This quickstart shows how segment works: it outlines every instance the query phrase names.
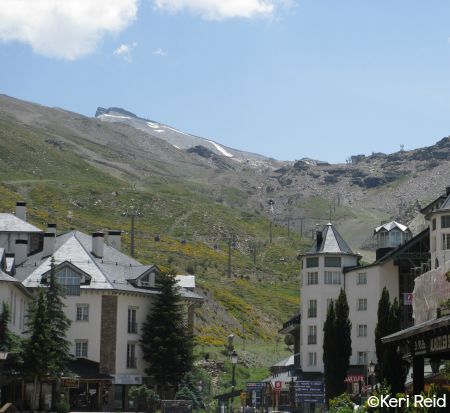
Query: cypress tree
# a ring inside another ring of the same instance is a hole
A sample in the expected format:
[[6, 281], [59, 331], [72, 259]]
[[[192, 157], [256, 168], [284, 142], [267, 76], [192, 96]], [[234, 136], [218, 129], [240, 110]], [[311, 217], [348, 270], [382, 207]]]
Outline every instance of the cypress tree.
[[148, 375], [152, 377], [160, 392], [161, 398], [165, 397], [166, 390], [170, 387], [176, 388], [180, 383], [184, 375], [192, 369], [192, 358], [193, 340], [192, 335], [184, 321], [182, 310], [181, 300], [174, 275], [163, 275], [160, 281], [161, 289], [154, 305], [151, 309], [143, 326], [140, 340], [144, 360], [150, 364], [145, 370]]
[[9, 336], [8, 321], [9, 323], [10, 314], [8, 306], [4, 301], [2, 304], [2, 312], [0, 316], [0, 351], [9, 351]]
[[336, 371], [335, 354], [336, 339], [334, 326], [335, 324], [335, 317], [334, 304], [332, 300], [327, 311], [327, 316], [323, 330], [324, 331], [323, 348], [324, 379], [327, 401], [336, 396], [335, 383], [335, 375]]
[[71, 322], [65, 314], [63, 310], [65, 306], [62, 301], [65, 295], [64, 287], [59, 283], [57, 278], [54, 258], [52, 256], [51, 263], [51, 268], [48, 280], [48, 284], [46, 297], [47, 301], [47, 312], [48, 318], [51, 323], [50, 343], [52, 347], [52, 352], [54, 355], [54, 371], [50, 372], [56, 376], [67, 369], [66, 364], [72, 357], [70, 354], [71, 343], [66, 339], [66, 334], [71, 324]]
[[375, 342], [376, 354], [378, 362], [378, 366], [377, 377], [379, 382], [382, 382], [384, 375], [382, 372], [382, 364], [383, 364], [385, 345], [384, 347], [381, 341], [381, 338], [389, 334], [390, 329], [389, 324], [390, 302], [389, 293], [386, 287], [384, 287], [379, 301], [377, 313], [377, 324], [375, 330]]
[[345, 379], [346, 379], [350, 362], [350, 357], [352, 353], [351, 330], [351, 323], [349, 319], [349, 308], [345, 292], [342, 288], [335, 305], [335, 316], [334, 333], [336, 338], [335, 353], [336, 370], [335, 374], [336, 384], [335, 382], [337, 395], [344, 393], [346, 389]]
[[22, 363], [23, 351], [22, 347], [23, 343], [21, 337], [9, 330], [8, 325], [10, 317], [10, 312], [8, 306], [4, 301], [2, 304], [2, 311], [0, 315], [0, 351], [8, 353], [8, 356], [2, 368], [0, 383], [3, 384], [14, 379], [13, 374], [18, 372], [21, 368]]

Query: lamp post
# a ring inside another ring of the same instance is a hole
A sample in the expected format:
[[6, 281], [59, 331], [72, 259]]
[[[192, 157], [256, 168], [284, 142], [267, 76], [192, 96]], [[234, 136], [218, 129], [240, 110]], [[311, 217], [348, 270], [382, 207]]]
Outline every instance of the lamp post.
[[375, 364], [372, 362], [370, 362], [368, 366], [368, 372], [371, 389], [371, 393], [373, 393], [373, 378], [375, 374]]
[[231, 413], [233, 413], [233, 403], [234, 399], [233, 392], [234, 394], [236, 384], [235, 379], [235, 368], [238, 361], [238, 356], [235, 350], [234, 349], [231, 355], [232, 371], [232, 386], [231, 405]]

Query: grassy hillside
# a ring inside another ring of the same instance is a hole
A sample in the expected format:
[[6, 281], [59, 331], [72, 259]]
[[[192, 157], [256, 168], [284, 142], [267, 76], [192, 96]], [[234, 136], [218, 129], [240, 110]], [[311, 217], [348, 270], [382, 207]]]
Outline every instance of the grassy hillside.
[[[154, 263], [165, 269], [172, 269], [179, 273], [196, 273], [199, 290], [207, 297], [204, 307], [198, 310], [198, 342], [207, 345], [221, 345], [231, 332], [244, 339], [269, 341], [273, 339], [282, 322], [289, 318], [299, 307], [298, 261], [295, 256], [309, 243], [293, 234], [288, 240], [285, 228], [273, 227], [273, 243], [269, 243], [269, 221], [257, 210], [249, 210], [244, 201], [247, 195], [235, 189], [221, 191], [221, 200], [216, 200], [206, 186], [193, 182], [162, 178], [155, 175], [140, 184], [112, 175], [84, 160], [68, 146], [61, 147], [55, 144], [40, 130], [4, 120], [0, 122], [0, 211], [13, 211], [16, 200], [27, 200], [29, 220], [42, 228], [49, 222], [57, 222], [59, 233], [74, 228], [87, 232], [103, 229], [124, 229], [123, 250], [128, 252], [130, 240], [130, 219], [124, 213], [137, 209], [141, 215], [136, 218], [136, 256], [144, 263]], [[228, 279], [228, 238], [232, 239], [231, 259], [233, 275]]]

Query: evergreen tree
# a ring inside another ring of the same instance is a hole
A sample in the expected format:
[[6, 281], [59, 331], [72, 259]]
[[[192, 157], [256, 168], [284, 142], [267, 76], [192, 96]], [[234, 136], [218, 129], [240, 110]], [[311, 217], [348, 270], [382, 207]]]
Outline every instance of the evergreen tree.
[[0, 351], [8, 353], [8, 356], [2, 368], [0, 384], [4, 384], [9, 381], [13, 380], [13, 374], [18, 372], [21, 368], [23, 352], [22, 344], [22, 339], [17, 335], [10, 331], [8, 327], [8, 323], [10, 318], [10, 313], [8, 305], [4, 302], [2, 304], [2, 312], [0, 315]]
[[51, 337], [50, 342], [54, 356], [54, 364], [55, 370], [50, 373], [58, 377], [60, 373], [65, 371], [67, 363], [72, 357], [70, 354], [71, 344], [66, 338], [66, 334], [70, 326], [71, 322], [65, 314], [63, 310], [65, 306], [62, 301], [65, 295], [65, 291], [63, 286], [58, 281], [56, 273], [56, 268], [54, 259], [52, 256], [51, 263], [51, 268], [48, 280], [48, 284], [46, 296], [47, 302], [47, 312], [48, 318], [51, 323]]
[[34, 382], [34, 387], [30, 406], [31, 410], [35, 410], [37, 405], [38, 397], [38, 383], [43, 377], [47, 377], [49, 373], [56, 370], [55, 359], [51, 342], [51, 327], [47, 311], [47, 303], [46, 296], [43, 290], [40, 289], [37, 301], [30, 307], [28, 318], [29, 336], [26, 341], [24, 359], [24, 367], [25, 373], [33, 378]]
[[155, 304], [150, 311], [142, 328], [141, 345], [144, 360], [149, 363], [146, 373], [153, 378], [159, 389], [162, 399], [165, 395], [166, 390], [170, 387], [176, 388], [184, 376], [192, 367], [192, 361], [193, 338], [188, 328], [185, 324], [182, 312], [181, 300], [174, 275], [163, 275], [160, 281], [161, 288], [160, 293], [156, 298]]
[[379, 301], [377, 313], [377, 324], [375, 330], [375, 342], [376, 354], [378, 362], [378, 366], [377, 377], [379, 382], [381, 382], [384, 376], [382, 373], [381, 368], [384, 357], [384, 353], [385, 345], [384, 347], [381, 341], [381, 338], [389, 334], [389, 324], [390, 302], [389, 293], [386, 287], [384, 287]]
[[336, 339], [335, 352], [336, 370], [335, 374], [336, 382], [336, 395], [344, 393], [346, 389], [345, 379], [346, 379], [350, 362], [350, 357], [352, 353], [351, 330], [351, 323], [349, 319], [349, 308], [345, 292], [342, 288], [335, 304], [335, 321], [334, 332]]
[[335, 320], [334, 302], [332, 301], [329, 306], [327, 312], [327, 316], [323, 329], [324, 333], [323, 346], [324, 378], [327, 400], [327, 401], [336, 396], [335, 383], [335, 377], [336, 367], [334, 350], [336, 343], [335, 328], [334, 330]]

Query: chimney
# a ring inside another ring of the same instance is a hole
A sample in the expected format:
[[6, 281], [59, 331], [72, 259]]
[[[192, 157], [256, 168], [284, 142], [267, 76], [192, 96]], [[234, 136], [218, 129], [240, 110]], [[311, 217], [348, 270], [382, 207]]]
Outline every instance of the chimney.
[[110, 230], [109, 229], [108, 234], [107, 244], [118, 251], [122, 250], [121, 249], [121, 231], [119, 230]]
[[19, 202], [16, 202], [16, 211], [15, 213], [16, 217], [24, 221], [26, 221], [26, 202], [21, 201], [17, 201]]
[[95, 257], [99, 258], [103, 258], [104, 240], [104, 233], [102, 232], [95, 232], [93, 233], [92, 234], [92, 253]]
[[51, 232], [46, 232], [45, 234], [44, 232], [43, 251], [43, 257], [51, 256], [54, 252], [55, 246], [55, 233]]
[[316, 230], [316, 245], [318, 249], [319, 249], [321, 245], [323, 240], [322, 231], [320, 230]]
[[28, 240], [21, 239], [17, 239], [15, 243], [15, 265], [19, 265], [23, 263], [27, 258], [28, 250]]
[[56, 235], [56, 223], [48, 223], [47, 228], [46, 234], [47, 233], [52, 233]]

